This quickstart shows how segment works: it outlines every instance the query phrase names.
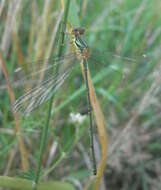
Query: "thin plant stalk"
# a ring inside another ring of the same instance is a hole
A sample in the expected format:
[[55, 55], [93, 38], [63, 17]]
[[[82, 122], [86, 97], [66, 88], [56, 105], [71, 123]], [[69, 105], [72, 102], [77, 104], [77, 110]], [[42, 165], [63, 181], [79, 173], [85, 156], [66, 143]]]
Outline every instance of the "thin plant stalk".
[[[16, 177], [0, 176], [0, 187], [4, 189], [8, 189], [25, 190], [31, 190], [33, 189], [33, 185], [31, 180]], [[72, 184], [71, 184], [67, 182], [62, 182], [61, 180], [61, 184], [59, 181], [50, 181], [46, 182], [41, 182], [38, 186], [38, 190], [69, 190], [75, 190], [75, 189]]]
[[[36, 190], [36, 185], [38, 184], [40, 176], [40, 167], [41, 169], [43, 155], [45, 148], [47, 140], [48, 133], [49, 123], [50, 120], [52, 107], [54, 96], [53, 96], [50, 101], [49, 104], [48, 114], [47, 116], [46, 125], [44, 126], [42, 135], [40, 149], [40, 153], [39, 157], [38, 164], [35, 177], [35, 190]], [[60, 33], [61, 31], [61, 38], [59, 43], [58, 56], [60, 57], [62, 54], [64, 39], [64, 33], [66, 26], [66, 25], [68, 14], [70, 2], [70, 0], [67, 0], [64, 12], [63, 22], [61, 26]], [[56, 71], [58, 74], [59, 70], [59, 67], [57, 67]]]
[[[20, 150], [21, 157], [22, 163], [22, 167], [24, 171], [27, 171], [29, 167], [28, 158], [27, 160], [28, 156], [27, 158], [27, 153], [22, 137], [20, 128], [19, 117], [17, 113], [13, 113], [15, 124], [15, 129], [18, 140], [18, 142]], [[5, 78], [7, 82], [8, 93], [9, 93], [11, 103], [13, 106], [13, 104], [15, 100], [15, 95], [10, 82], [6, 66], [1, 52], [0, 53], [0, 63], [2, 66], [3, 71]]]

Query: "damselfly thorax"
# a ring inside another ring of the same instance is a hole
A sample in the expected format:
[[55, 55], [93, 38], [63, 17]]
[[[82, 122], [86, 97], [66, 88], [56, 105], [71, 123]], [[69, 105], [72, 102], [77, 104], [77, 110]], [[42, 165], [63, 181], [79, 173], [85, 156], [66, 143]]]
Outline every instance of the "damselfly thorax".
[[78, 59], [80, 60], [84, 59], [88, 59], [90, 56], [90, 50], [87, 44], [82, 37], [84, 35], [85, 29], [81, 28], [73, 28], [71, 31], [73, 44], [75, 47], [75, 52], [77, 56]]

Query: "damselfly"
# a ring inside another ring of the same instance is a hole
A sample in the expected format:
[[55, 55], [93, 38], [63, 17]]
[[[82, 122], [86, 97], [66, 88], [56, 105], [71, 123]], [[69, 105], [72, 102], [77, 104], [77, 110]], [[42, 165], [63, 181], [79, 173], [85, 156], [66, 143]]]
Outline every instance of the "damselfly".
[[[73, 42], [74, 46], [75, 44], [76, 49], [75, 53], [72, 53], [59, 58], [58, 56], [58, 58], [43, 60], [39, 61], [39, 63], [46, 63], [43, 69], [37, 71], [32, 73], [30, 76], [24, 79], [24, 83], [30, 77], [32, 82], [32, 86], [30, 90], [26, 92], [23, 96], [19, 97], [15, 102], [13, 107], [15, 112], [21, 112], [26, 115], [27, 115], [43, 103], [51, 98], [64, 82], [70, 75], [71, 74], [74, 67], [78, 65], [76, 60], [82, 60], [84, 69], [84, 75], [87, 94], [87, 101], [89, 118], [90, 128], [90, 135], [91, 149], [93, 168], [93, 174], [96, 175], [97, 173], [95, 157], [94, 145], [93, 140], [93, 129], [92, 112], [92, 108], [90, 99], [88, 79], [88, 70], [87, 61], [91, 56], [90, 50], [87, 44], [82, 37], [84, 33], [84, 29], [80, 28], [74, 28], [71, 33]], [[135, 62], [135, 60], [127, 57], [122, 58], [127, 61], [130, 61]], [[115, 58], [121, 58], [120, 56], [116, 55], [112, 55], [112, 53], [108, 53], [109, 57], [111, 55]], [[36, 78], [39, 78], [39, 82], [37, 84], [37, 80], [33, 80]], [[51, 65], [47, 64], [50, 62], [54, 64]], [[69, 62], [65, 64], [64, 65], [65, 62]]]

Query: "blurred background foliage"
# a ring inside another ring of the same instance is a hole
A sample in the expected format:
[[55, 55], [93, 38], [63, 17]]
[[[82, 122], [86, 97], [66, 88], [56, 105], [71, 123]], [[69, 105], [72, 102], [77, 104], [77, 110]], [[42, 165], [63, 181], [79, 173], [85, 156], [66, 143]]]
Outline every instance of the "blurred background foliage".
[[[73, 27], [80, 26], [86, 28], [85, 38], [91, 50], [91, 58], [89, 61], [89, 66], [95, 87], [106, 121], [107, 130], [109, 135], [109, 146], [107, 164], [100, 189], [140, 189], [144, 190], [155, 189], [160, 189], [161, 185], [161, 163], [160, 159], [161, 155], [161, 131], [160, 127], [161, 117], [161, 106], [160, 102], [161, 98], [160, 94], [161, 90], [161, 78], [160, 74], [161, 70], [160, 56], [161, 40], [161, 19], [160, 12], [161, 4], [160, 0], [137, 0], [133, 1], [123, 0], [94, 0], [90, 1], [86, 0], [72, 0], [70, 6], [68, 23]], [[44, 176], [50, 179], [63, 179], [71, 182], [79, 189], [83, 189], [84, 185], [88, 180], [87, 176], [90, 176], [91, 162], [90, 164], [89, 149], [88, 122], [85, 91], [80, 69], [78, 66], [73, 72], [71, 76], [55, 96], [46, 151], [43, 160], [43, 168], [46, 168]], [[38, 62], [34, 64], [30, 64], [32, 60], [45, 59], [56, 56], [59, 36], [59, 25], [61, 21], [62, 15], [61, 1], [51, 0], [44, 1], [40, 0], [35, 1], [19, 0], [8, 1], [0, 0], [0, 46], [4, 56], [10, 79], [14, 88], [14, 80], [18, 78], [15, 69], [21, 67], [26, 74], [30, 73], [33, 69], [40, 69], [42, 63]], [[17, 175], [21, 169], [20, 162], [20, 156], [17, 139], [15, 136], [14, 121], [11, 109], [11, 104], [1, 66], [0, 67], [0, 167], [1, 175]], [[40, 136], [47, 114], [47, 103], [36, 110], [28, 117], [20, 116], [20, 127], [22, 131], [22, 136], [27, 152], [30, 170], [34, 172], [39, 152]], [[14, 90], [16, 98], [23, 94], [26, 87], [20, 83]], [[100, 153], [99, 140], [95, 132], [95, 142], [97, 163], [100, 159]], [[80, 113], [86, 117], [81, 121], [72, 121], [71, 113], [75, 114]], [[66, 40], [64, 46], [64, 53], [71, 51], [68, 35], [66, 35]]]

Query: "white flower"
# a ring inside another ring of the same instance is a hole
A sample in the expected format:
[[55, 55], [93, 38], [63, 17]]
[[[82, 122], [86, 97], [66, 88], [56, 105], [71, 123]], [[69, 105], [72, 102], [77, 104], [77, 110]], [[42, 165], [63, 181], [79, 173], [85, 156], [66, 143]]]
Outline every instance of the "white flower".
[[80, 124], [84, 121], [86, 116], [85, 115], [81, 115], [80, 113], [73, 114], [75, 113], [70, 113], [70, 118], [71, 122], [76, 123], [74, 122], [78, 122]]

